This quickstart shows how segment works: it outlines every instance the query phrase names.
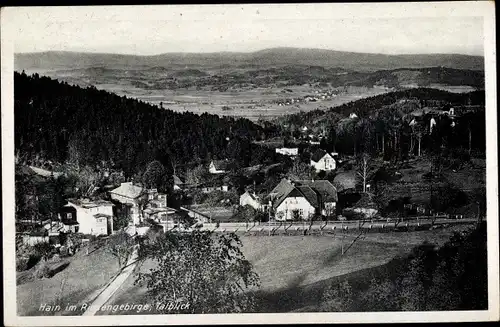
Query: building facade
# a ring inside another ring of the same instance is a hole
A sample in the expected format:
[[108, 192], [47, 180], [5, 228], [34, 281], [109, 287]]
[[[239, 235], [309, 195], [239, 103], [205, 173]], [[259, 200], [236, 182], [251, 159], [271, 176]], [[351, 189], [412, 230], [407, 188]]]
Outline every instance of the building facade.
[[70, 206], [76, 208], [76, 220], [78, 223], [78, 232], [85, 234], [96, 235], [108, 235], [112, 234], [113, 228], [113, 204], [110, 202], [102, 200], [96, 200], [94, 201], [86, 199], [70, 199], [66, 206]]
[[314, 167], [317, 172], [322, 171], [332, 171], [336, 169], [336, 159], [330, 154], [325, 151], [321, 150], [317, 150], [313, 155], [311, 158], [310, 166]]

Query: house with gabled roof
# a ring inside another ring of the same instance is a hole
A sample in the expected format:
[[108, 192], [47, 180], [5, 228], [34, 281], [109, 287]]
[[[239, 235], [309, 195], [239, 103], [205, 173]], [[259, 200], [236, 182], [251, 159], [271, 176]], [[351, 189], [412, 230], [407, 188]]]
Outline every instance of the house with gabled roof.
[[109, 192], [112, 200], [116, 201], [125, 206], [129, 207], [129, 213], [132, 221], [134, 225], [140, 223], [141, 217], [140, 209], [139, 207], [141, 202], [148, 199], [148, 195], [145, 188], [139, 185], [135, 185], [131, 182], [124, 182], [118, 187], [110, 191]]
[[316, 150], [311, 157], [311, 160], [310, 165], [315, 168], [316, 172], [323, 171], [331, 171], [336, 169], [336, 160], [333, 155], [321, 149]]
[[225, 159], [227, 160], [212, 160], [209, 166], [209, 172], [212, 174], [221, 174], [227, 172], [229, 169], [229, 160]]
[[284, 221], [289, 220], [308, 220], [317, 215], [321, 215], [328, 216], [334, 213], [337, 200], [337, 192], [335, 187], [327, 180], [298, 180], [294, 181], [282, 179], [278, 185], [271, 191], [268, 197], [272, 204], [272, 208], [276, 220]]
[[173, 189], [176, 190], [182, 190], [183, 186], [184, 188], [185, 183], [179, 176], [175, 175], [173, 175], [173, 185], [174, 183]]
[[240, 198], [239, 202], [240, 206], [244, 206], [248, 205], [259, 211], [264, 209], [263, 200], [257, 195], [253, 192], [247, 191], [241, 195]]

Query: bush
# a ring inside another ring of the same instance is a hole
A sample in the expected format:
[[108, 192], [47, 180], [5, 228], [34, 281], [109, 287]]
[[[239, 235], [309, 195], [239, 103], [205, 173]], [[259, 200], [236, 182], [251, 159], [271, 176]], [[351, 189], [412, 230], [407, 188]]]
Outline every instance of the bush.
[[41, 279], [49, 277], [49, 268], [46, 261], [41, 261], [36, 268], [34, 274], [36, 278]]
[[322, 304], [319, 311], [334, 312], [342, 312], [349, 311], [353, 303], [353, 292], [352, 288], [347, 280], [346, 280], [341, 283], [337, 284], [332, 284], [323, 294], [322, 300]]
[[346, 219], [347, 220], [361, 220], [365, 219], [365, 215], [363, 213], [354, 211], [354, 209], [350, 208], [348, 208], [343, 210], [343, 215]]
[[29, 256], [27, 257], [22, 257], [16, 256], [16, 271], [23, 271], [28, 269]]

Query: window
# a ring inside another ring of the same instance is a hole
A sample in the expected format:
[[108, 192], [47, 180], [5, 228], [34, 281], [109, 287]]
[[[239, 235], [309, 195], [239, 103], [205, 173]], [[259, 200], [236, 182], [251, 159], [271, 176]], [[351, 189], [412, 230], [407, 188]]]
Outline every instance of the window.
[[66, 216], [67, 220], [72, 220], [72, 213], [66, 213]]

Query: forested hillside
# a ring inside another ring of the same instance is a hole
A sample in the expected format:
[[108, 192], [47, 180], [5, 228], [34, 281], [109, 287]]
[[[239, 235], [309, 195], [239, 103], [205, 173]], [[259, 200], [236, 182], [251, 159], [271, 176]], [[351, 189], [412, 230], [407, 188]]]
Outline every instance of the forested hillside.
[[198, 163], [217, 158], [235, 158], [243, 166], [259, 160], [272, 160], [275, 155], [272, 151], [251, 144], [251, 140], [274, 135], [275, 131], [270, 127], [263, 128], [246, 119], [237, 119], [206, 114], [178, 113], [139, 101], [98, 90], [93, 87], [83, 88], [36, 75], [29, 76], [15, 72], [15, 144], [16, 154], [26, 157], [40, 156], [45, 160], [60, 162], [69, 161], [80, 165], [103, 166], [110, 166], [123, 169], [126, 175], [132, 175], [146, 166], [151, 161], [158, 160], [167, 167], [171, 167], [176, 163]]
[[[476, 91], [464, 94], [459, 94], [428, 88], [417, 88], [383, 94], [351, 102], [325, 110], [317, 110], [306, 113], [300, 113], [280, 118], [276, 121], [282, 126], [283, 134], [287, 137], [292, 136], [296, 138], [300, 136], [300, 130], [305, 126], [311, 131], [325, 135], [321, 142], [324, 149], [345, 154], [369, 153], [375, 155], [381, 155], [386, 159], [404, 159], [412, 155], [419, 155], [428, 152], [441, 153], [444, 148], [447, 152], [466, 151], [471, 155], [484, 156], [486, 140], [485, 123], [485, 91]], [[458, 114], [453, 117], [443, 113], [453, 107]], [[436, 128], [430, 128], [432, 120]]]
[[343, 116], [347, 116], [352, 113], [356, 113], [359, 116], [367, 116], [376, 112], [384, 107], [395, 103], [402, 100], [415, 100], [419, 107], [438, 105], [458, 106], [463, 105], [485, 105], [485, 94], [484, 90], [467, 93], [454, 93], [432, 88], [413, 88], [410, 89], [386, 93], [346, 103], [342, 105], [330, 108], [326, 112], [323, 110], [317, 110], [304, 113], [300, 113], [288, 116], [287, 119], [293, 122], [299, 121], [306, 123], [318, 118], [324, 118], [321, 116], [332, 114], [337, 114]]

